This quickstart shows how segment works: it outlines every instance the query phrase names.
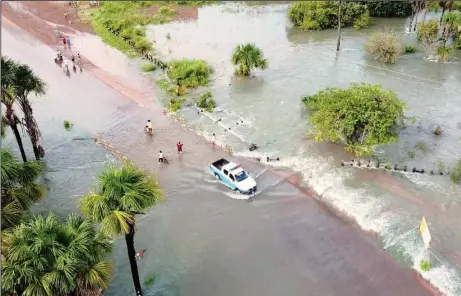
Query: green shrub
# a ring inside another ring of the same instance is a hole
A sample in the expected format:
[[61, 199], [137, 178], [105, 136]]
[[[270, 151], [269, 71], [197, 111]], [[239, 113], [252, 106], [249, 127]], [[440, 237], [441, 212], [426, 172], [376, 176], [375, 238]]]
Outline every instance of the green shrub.
[[309, 114], [308, 118], [316, 142], [328, 141], [335, 142], [343, 142], [346, 146], [346, 150], [353, 152], [358, 155], [369, 155], [373, 152], [372, 148], [377, 145], [385, 145], [390, 144], [398, 140], [397, 128], [402, 125], [405, 118], [404, 111], [408, 106], [391, 91], [382, 89], [380, 85], [360, 84], [352, 84], [348, 89], [328, 88], [320, 91], [316, 94], [304, 97], [302, 101], [307, 108]]
[[416, 47], [411, 45], [406, 45], [404, 49], [405, 53], [415, 53], [416, 51]]
[[214, 100], [211, 98], [213, 97], [211, 92], [208, 91], [201, 94], [199, 99], [197, 102], [197, 107], [203, 109], [204, 109], [208, 112], [212, 112], [216, 106], [216, 104]]
[[185, 99], [183, 98], [171, 98], [168, 105], [169, 110], [173, 112], [176, 112], [181, 109], [183, 104], [185, 101]]
[[395, 17], [400, 18], [404, 18], [412, 15], [412, 7], [411, 2], [403, 1], [368, 1], [366, 2], [361, 2], [362, 4], [366, 4], [370, 13], [370, 16], [374, 17], [378, 17], [393, 18]]
[[63, 124], [63, 125], [66, 130], [70, 130], [73, 126], [74, 125], [67, 120], [65, 120]]
[[402, 44], [400, 39], [394, 31], [388, 30], [381, 30], [379, 31], [374, 31], [370, 36], [366, 47], [367, 51], [373, 55], [376, 59], [384, 63], [394, 64], [400, 57], [402, 53]]
[[158, 68], [153, 64], [145, 64], [147, 65], [143, 65], [141, 68], [142, 71], [145, 72], [151, 72], [156, 70]]
[[415, 152], [413, 151], [407, 151], [407, 153], [408, 157], [412, 159], [415, 158]]
[[[319, 30], [338, 27], [338, 15], [339, 1], [307, 1], [305, 2], [299, 1], [290, 7], [288, 14], [290, 19], [294, 25], [302, 30]], [[358, 29], [365, 27], [369, 25], [369, 15], [366, 5], [359, 3], [348, 2], [343, 4], [342, 27], [348, 27], [353, 26]]]
[[158, 13], [165, 16], [171, 16], [176, 14], [176, 10], [175, 10], [171, 8], [166, 6], [163, 6], [159, 8]]
[[425, 260], [421, 260], [420, 263], [420, 269], [423, 271], [429, 271], [431, 269], [431, 265], [430, 262], [429, 262]]
[[186, 87], [195, 88], [201, 86], [207, 86], [210, 81], [210, 77], [213, 72], [212, 67], [207, 64], [204, 60], [186, 59], [179, 60], [174, 60], [169, 63], [168, 77], [177, 85]]
[[455, 167], [451, 169], [450, 173], [450, 177], [453, 182], [457, 184], [461, 184], [461, 158], [457, 163]]

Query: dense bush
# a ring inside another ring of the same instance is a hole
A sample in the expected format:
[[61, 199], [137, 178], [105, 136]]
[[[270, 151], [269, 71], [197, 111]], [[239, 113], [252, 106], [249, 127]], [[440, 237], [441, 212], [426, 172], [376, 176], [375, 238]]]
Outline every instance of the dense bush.
[[212, 112], [213, 110], [216, 106], [216, 104], [212, 97], [213, 97], [211, 92], [208, 91], [201, 94], [199, 99], [197, 102], [197, 107], [203, 109], [204, 109], [208, 112]]
[[[338, 27], [338, 14], [339, 2], [321, 1], [313, 1], [311, 2], [297, 2], [291, 6], [288, 12], [290, 20], [292, 21], [294, 25], [302, 30], [319, 30]], [[354, 28], [358, 29], [369, 26], [369, 13], [365, 4], [351, 3], [343, 3], [342, 27], [354, 26]]]
[[358, 155], [368, 155], [372, 153], [373, 146], [381, 144], [390, 144], [398, 140], [397, 128], [403, 123], [406, 106], [404, 102], [400, 100], [394, 92], [382, 89], [380, 85], [358, 84], [352, 84], [348, 89], [328, 88], [310, 96], [306, 96], [302, 100], [308, 110], [309, 116], [309, 122], [312, 126], [316, 141], [342, 142], [346, 144], [346, 150], [353, 152]]
[[429, 271], [431, 269], [431, 265], [430, 262], [429, 262], [425, 260], [421, 260], [420, 263], [420, 269], [423, 271]]
[[179, 60], [174, 60], [169, 63], [168, 77], [177, 85], [180, 86], [195, 88], [201, 86], [207, 86], [210, 81], [210, 77], [213, 72], [212, 66], [209, 66], [204, 60], [184, 59]]
[[402, 53], [402, 43], [399, 37], [396, 33], [390, 30], [373, 31], [368, 40], [366, 48], [368, 52], [372, 54], [376, 59], [384, 63], [395, 63], [400, 57]]
[[412, 6], [410, 1], [368, 1], [364, 2], [358, 2], [367, 6], [371, 17], [384, 17], [388, 18], [395, 17], [402, 18], [406, 17], [411, 16], [412, 12]]
[[444, 61], [448, 61], [449, 56], [454, 50], [454, 48], [453, 47], [445, 46], [441, 46], [437, 48], [437, 54], [440, 59], [440, 60]]

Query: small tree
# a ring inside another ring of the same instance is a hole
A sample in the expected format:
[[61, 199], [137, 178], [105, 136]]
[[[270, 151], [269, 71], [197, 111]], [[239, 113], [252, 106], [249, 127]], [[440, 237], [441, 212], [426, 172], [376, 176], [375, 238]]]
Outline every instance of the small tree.
[[199, 99], [196, 104], [197, 104], [197, 107], [200, 108], [204, 109], [208, 112], [212, 112], [216, 105], [215, 101], [213, 100], [213, 96], [211, 92], [208, 91], [201, 94]]
[[264, 57], [263, 52], [253, 44], [249, 43], [244, 45], [239, 45], [235, 48], [234, 53], [232, 57], [232, 61], [233, 65], [238, 65], [238, 66], [235, 72], [236, 75], [249, 76], [252, 69], [257, 68], [262, 69], [266, 69], [268, 66], [268, 61]]
[[392, 64], [396, 62], [400, 57], [403, 50], [403, 46], [401, 41], [397, 34], [391, 30], [382, 30], [380, 31], [374, 31], [370, 36], [366, 47], [367, 51], [373, 55], [376, 59], [384, 63], [388, 63]]
[[373, 146], [383, 144], [390, 144], [398, 140], [397, 128], [403, 123], [406, 106], [404, 102], [399, 99], [394, 92], [382, 89], [380, 85], [360, 84], [352, 84], [348, 89], [329, 88], [321, 91], [314, 95], [304, 97], [302, 100], [308, 110], [309, 116], [309, 122], [312, 126], [315, 137], [315, 141], [320, 142], [324, 141], [339, 142], [346, 144], [346, 150], [353, 152], [357, 155], [371, 155]]
[[207, 86], [210, 81], [210, 77], [213, 72], [212, 67], [207, 64], [204, 60], [183, 59], [179, 60], [174, 60], [169, 63], [169, 68], [167, 73], [170, 80], [174, 82], [179, 87], [186, 87], [195, 88], [201, 86]]
[[443, 41], [444, 39], [443, 45], [445, 46], [450, 36], [453, 36], [458, 30], [459, 26], [461, 26], [461, 12], [455, 11], [454, 12], [450, 12], [445, 14], [442, 19], [443, 33]]

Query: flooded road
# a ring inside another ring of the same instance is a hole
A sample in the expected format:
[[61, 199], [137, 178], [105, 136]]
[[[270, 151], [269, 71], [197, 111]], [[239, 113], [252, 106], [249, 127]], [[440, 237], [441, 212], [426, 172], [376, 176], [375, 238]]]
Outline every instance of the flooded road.
[[[139, 106], [86, 72], [72, 74], [68, 79], [52, 61], [53, 51], [14, 28], [7, 28], [4, 23], [2, 30], [2, 53], [31, 66], [37, 74], [49, 83], [46, 96], [35, 99], [33, 105], [37, 120], [41, 124], [47, 155], [47, 171], [44, 178], [52, 179], [53, 174], [61, 186], [47, 197], [46, 205], [62, 214], [75, 210], [78, 196], [87, 192], [88, 186], [105, 164], [114, 160], [106, 151], [91, 140], [80, 140], [97, 133], [110, 142], [125, 155], [143, 168], [157, 173], [166, 194], [166, 201], [139, 219], [136, 245], [138, 249], [148, 248], [143, 260], [138, 262], [143, 279], [154, 272], [157, 276], [156, 283], [146, 290], [146, 295], [275, 295], [431, 295], [418, 282], [411, 270], [400, 267], [394, 259], [381, 249], [372, 235], [366, 234], [350, 223], [342, 220], [320, 203], [288, 182], [293, 176], [288, 171], [269, 169], [257, 162], [233, 157], [257, 177], [261, 193], [247, 201], [237, 200], [205, 171], [206, 164], [226, 155], [176, 123], [161, 115], [160, 111], [147, 105]], [[123, 238], [115, 242], [114, 258], [117, 267], [108, 295], [128, 295], [133, 292]], [[156, 152], [163, 149], [171, 164], [160, 168], [156, 162]], [[147, 137], [142, 130], [147, 117], [154, 121], [154, 138]], [[184, 142], [185, 153], [181, 156], [174, 155], [176, 141]], [[67, 133], [62, 126], [64, 119], [74, 123], [73, 131]]]
[[[461, 58], [459, 52], [447, 63], [437, 63], [425, 60], [422, 50], [414, 54], [404, 54], [396, 65], [383, 65], [371, 59], [366, 53], [364, 48], [370, 29], [359, 31], [343, 29], [342, 51], [335, 53], [337, 33], [333, 30], [318, 32], [302, 32], [291, 26], [286, 16], [287, 5], [272, 5], [249, 7], [245, 5], [231, 4], [200, 8], [197, 21], [180, 22], [151, 27], [148, 34], [156, 43], [156, 48], [165, 59], [182, 58], [201, 58], [210, 63], [216, 71], [211, 89], [219, 109], [210, 115], [198, 115], [194, 108], [184, 108], [179, 115], [208, 133], [216, 133], [223, 142], [228, 143], [242, 156], [280, 156], [282, 161], [273, 165], [291, 169], [302, 174], [304, 183], [315, 190], [323, 200], [355, 219], [361, 227], [378, 233], [390, 252], [418, 270], [421, 258], [431, 257], [435, 267], [430, 273], [424, 273], [426, 278], [457, 295], [461, 294], [459, 273], [461, 266], [461, 224], [458, 218], [461, 208], [461, 187], [453, 184], [447, 176], [436, 176], [394, 173], [341, 168], [340, 159], [351, 159], [340, 147], [303, 140], [308, 129], [305, 112], [300, 102], [301, 96], [314, 93], [325, 87], [346, 87], [353, 82], [366, 82], [381, 85], [396, 92], [409, 105], [408, 116], [416, 116], [416, 123], [402, 130], [400, 142], [388, 147], [378, 147], [377, 154], [381, 162], [389, 162], [404, 166], [437, 170], [441, 162], [446, 167], [453, 165], [461, 156]], [[234, 68], [231, 63], [232, 52], [236, 44], [252, 41], [261, 48], [269, 62], [269, 69], [256, 71], [253, 79], [237, 78], [233, 75]], [[432, 250], [443, 263], [425, 251], [416, 227], [423, 215], [428, 219], [433, 238]], [[387, 25], [400, 33], [407, 44], [416, 44], [414, 33], [404, 33], [409, 20], [375, 20], [375, 28]], [[261, 146], [258, 153], [245, 152], [251, 142]], [[435, 138], [433, 131], [439, 124], [443, 130], [443, 136]], [[167, 97], [160, 91], [155, 95], [166, 102]], [[428, 18], [438, 18], [436, 14], [429, 14]], [[398, 238], [410, 231], [404, 240]], [[236, 126], [242, 118], [245, 124]], [[230, 126], [233, 132], [224, 132]], [[415, 158], [407, 157], [413, 151]]]

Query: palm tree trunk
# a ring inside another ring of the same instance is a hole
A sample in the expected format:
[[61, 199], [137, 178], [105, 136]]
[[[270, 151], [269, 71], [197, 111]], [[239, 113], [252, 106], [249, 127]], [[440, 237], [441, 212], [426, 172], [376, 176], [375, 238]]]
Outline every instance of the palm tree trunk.
[[27, 159], [23, 145], [22, 140], [20, 133], [16, 124], [12, 124], [11, 127], [12, 130], [14, 134], [19, 147], [20, 152], [22, 157], [23, 162], [27, 162]]
[[424, 25], [426, 19], [428, 10], [428, 5], [426, 1], [426, 5], [425, 10], [423, 16], [423, 20], [422, 21]]
[[413, 21], [415, 14], [416, 8], [416, 4], [413, 0], [412, 5], [412, 13], [409, 26], [408, 31], [409, 32], [413, 31], [412, 30]]
[[418, 1], [416, 5], [417, 5], [417, 9], [415, 19], [413, 31], [416, 31], [417, 26], [418, 18], [420, 11], [421, 7], [421, 3]]
[[439, 24], [440, 25], [442, 24], [442, 20], [445, 13], [447, 4], [446, 1], [443, 1], [443, 5], [442, 12]]
[[130, 231], [125, 236], [128, 254], [131, 270], [136, 296], [142, 296], [142, 292], [139, 275], [136, 259], [136, 253], [134, 245], [134, 237], [135, 233], [134, 224], [130, 224]]
[[341, 23], [342, 5], [342, 0], [340, 0], [339, 3], [338, 21], [338, 33], [337, 46], [336, 51], [340, 51], [341, 35]]

